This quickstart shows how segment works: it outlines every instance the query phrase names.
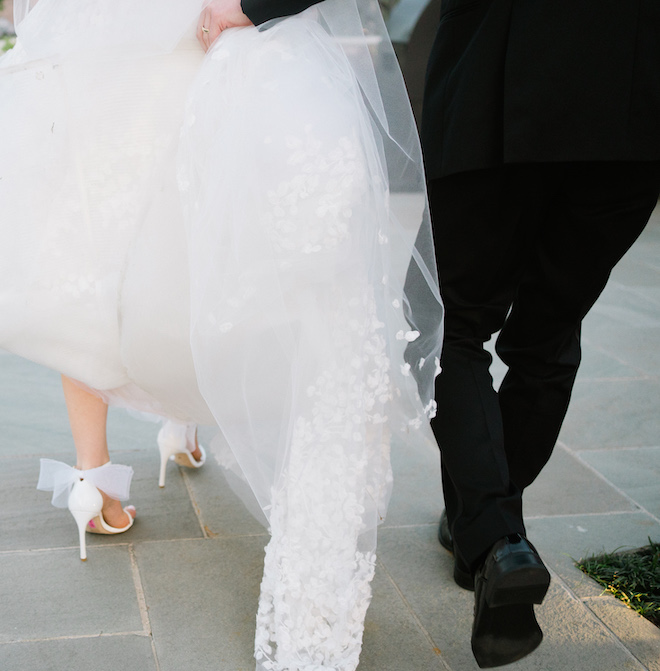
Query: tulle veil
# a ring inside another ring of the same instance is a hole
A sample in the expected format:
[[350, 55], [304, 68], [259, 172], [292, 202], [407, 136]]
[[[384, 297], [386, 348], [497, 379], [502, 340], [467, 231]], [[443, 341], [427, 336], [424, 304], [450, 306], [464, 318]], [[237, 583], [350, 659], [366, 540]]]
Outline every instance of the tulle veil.
[[[433, 391], [440, 358], [442, 315], [419, 141], [401, 74], [376, 0], [325, 0], [294, 18], [270, 22], [257, 29], [226, 31], [204, 58], [191, 49], [180, 78], [185, 100], [165, 102], [181, 109], [142, 179], [159, 196], [131, 209], [125, 238], [115, 231], [108, 241], [122, 262], [108, 273], [110, 289], [102, 300], [118, 302], [99, 341], [86, 357], [69, 357], [60, 365], [62, 347], [31, 346], [32, 320], [9, 305], [0, 316], [0, 345], [69, 374], [113, 402], [186, 421], [218, 426], [228, 450], [219, 457], [246, 482], [271, 530], [257, 624], [257, 669], [355, 669], [374, 567], [375, 529], [384, 517], [391, 486], [389, 448], [391, 441], [423, 440], [434, 411]], [[67, 106], [76, 100], [75, 81], [97, 81], [97, 71], [117, 78], [179, 50], [205, 3], [195, 0], [13, 0], [18, 43], [14, 54], [0, 60], [0, 80], [31, 62], [51, 82], [70, 70], [83, 78], [67, 77]], [[42, 218], [41, 202], [19, 206]], [[185, 259], [172, 265], [166, 256], [185, 249]], [[67, 140], [53, 152], [77, 153]], [[77, 189], [90, 192], [84, 174]], [[67, 26], [57, 22], [64, 6]]]
[[[397, 404], [403, 415], [391, 424], [395, 431], [406, 433], [434, 413], [433, 392], [442, 336], [442, 308], [438, 288], [419, 140], [403, 80], [376, 0], [324, 0], [302, 14], [332, 37], [356, 78], [369, 126], [362, 130], [373, 137], [372, 173], [381, 176], [383, 199], [372, 206], [378, 213], [379, 249], [369, 257], [369, 273], [388, 286], [378, 310], [378, 319], [385, 320], [391, 365], [389, 382], [410, 402]], [[172, 51], [199, 15], [204, 0], [86, 0], [83, 4], [74, 0], [14, 0], [14, 14], [20, 49], [29, 53], [29, 60], [75, 58], [76, 54], [95, 54], [97, 58], [130, 60]], [[161, 412], [183, 419], [210, 423], [218, 419], [207, 406], [218, 406], [221, 402], [209, 402], [224, 374], [219, 363], [206, 361], [210, 335], [206, 333], [204, 346], [192, 347], [196, 380], [203, 392], [200, 399], [190, 372], [180, 374], [191, 383], [182, 387], [194, 400], [187, 404], [179, 396], [169, 404], [162, 403]], [[130, 379], [141, 375], [85, 377], [84, 371], [65, 371], [120, 404], [126, 396], [139, 405], [138, 396], [142, 395], [142, 409], [159, 411], [159, 403]], [[209, 249], [199, 227], [186, 226], [191, 268], [197, 268]], [[74, 5], [81, 30], [63, 30], [57, 20], [58, 12], [67, 5]], [[206, 309], [192, 297], [192, 337], [201, 319], [194, 312]], [[138, 354], [125, 349], [118, 354], [123, 366], [128, 359], [138, 369]], [[280, 361], [292, 362], [296, 354], [283, 351]], [[172, 361], [172, 366], [189, 369], [193, 364], [187, 359], [184, 363]], [[218, 279], [211, 267], [213, 256], [207, 256], [209, 278]], [[186, 143], [179, 151], [179, 165], [186, 162]], [[140, 311], [140, 297], [133, 294], [134, 311]], [[241, 388], [258, 385], [257, 379], [241, 383]], [[233, 416], [242, 417], [248, 408], [234, 409]], [[131, 307], [130, 294], [125, 294], [123, 308]], [[131, 319], [125, 318], [123, 328], [130, 331]], [[260, 27], [265, 33], [277, 20]], [[271, 493], [264, 491], [264, 506]], [[14, 327], [22, 318], [14, 314]], [[264, 447], [267, 454], [280, 453]], [[121, 272], [130, 274], [130, 265]], [[195, 253], [195, 238], [200, 242]], [[145, 380], [151, 373], [141, 373]], [[266, 401], [259, 397], [259, 407]]]

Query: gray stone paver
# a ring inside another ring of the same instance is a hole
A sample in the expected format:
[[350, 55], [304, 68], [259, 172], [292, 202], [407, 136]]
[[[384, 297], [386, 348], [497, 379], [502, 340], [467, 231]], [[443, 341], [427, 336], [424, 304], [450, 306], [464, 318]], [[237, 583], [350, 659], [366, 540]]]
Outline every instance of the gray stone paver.
[[374, 595], [366, 622], [361, 660], [359, 667], [360, 671], [398, 671], [403, 668], [420, 669], [427, 671], [447, 671], [446, 659], [430, 638], [427, 631], [419, 626], [418, 614], [408, 607], [403, 607], [400, 592], [400, 586], [380, 563], [374, 581]]
[[[134, 529], [120, 537], [88, 536], [90, 560], [83, 565], [77, 558], [75, 526], [67, 512], [51, 508], [48, 494], [35, 491], [39, 456], [71, 461], [73, 451], [57, 374], [0, 351], [0, 670], [5, 671], [180, 671], [237, 671], [252, 668], [252, 638], [266, 534], [232, 494], [214, 462], [201, 471], [183, 473], [171, 465], [165, 490], [157, 488], [158, 453], [154, 443], [158, 426], [112, 410], [109, 429], [114, 461], [133, 465], [136, 473], [131, 496], [139, 515]], [[537, 653], [511, 666], [518, 671], [659, 671], [660, 631], [607, 595], [573, 566], [573, 560], [592, 552], [644, 545], [649, 537], [660, 540], [660, 346], [660, 214], [657, 210], [651, 225], [614, 273], [609, 286], [584, 325], [584, 362], [559, 445], [546, 470], [528, 491], [525, 506], [528, 531], [553, 573], [553, 586], [538, 615], [546, 634]], [[373, 603], [367, 617], [361, 667], [366, 671], [415, 671], [422, 669], [477, 670], [469, 648], [472, 596], [451, 581], [452, 557], [437, 544], [436, 523], [442, 504], [437, 453], [431, 443], [413, 450], [393, 446], [395, 488], [388, 518], [380, 531], [379, 556]], [[494, 375], [501, 378], [502, 368], [495, 363]]]
[[231, 669], [249, 671], [254, 665], [252, 658], [256, 607], [262, 570], [263, 547], [267, 541], [267, 536], [203, 540], [147, 543], [138, 546], [136, 552], [153, 634], [161, 671], [182, 671], [188, 668], [198, 671], [214, 671], [218, 669]]
[[[524, 512], [527, 517], [548, 516], [626, 511], [633, 511], [637, 509], [634, 502], [615, 489], [572, 452], [559, 445], [545, 469], [526, 493], [524, 500]], [[558, 483], [562, 484], [558, 492]]]
[[643, 379], [627, 379], [577, 380], [572, 399], [572, 404], [560, 435], [560, 440], [574, 451], [610, 448], [615, 449], [654, 445], [659, 442], [660, 430], [660, 414], [658, 410], [658, 399], [660, 399], [660, 377]]
[[97, 636], [103, 634], [130, 633], [143, 632], [143, 626], [133, 578], [133, 568], [128, 545], [89, 550], [87, 562], [80, 562], [78, 548], [8, 553], [0, 553], [0, 573], [2, 580], [0, 591], [3, 625], [0, 635], [0, 643], [35, 640], [71, 636]]
[[656, 518], [660, 518], [660, 446], [613, 450], [591, 451], [580, 455], [584, 461], [606, 477], [608, 481], [617, 487]]
[[14, 643], [0, 646], [0, 668], [4, 671], [49, 671], [59, 669], [70, 671], [158, 671], [152, 650], [150, 638], [145, 635], [131, 635], [99, 636], [84, 638], [70, 638], [24, 643]]
[[658, 652], [660, 645], [660, 630], [641, 616], [630, 617], [630, 610], [621, 602], [606, 595], [583, 600], [584, 602], [601, 621], [618, 635], [624, 641], [626, 646], [641, 663], [650, 671], [660, 671], [660, 656]]
[[574, 566], [574, 560], [578, 560], [592, 554], [635, 548], [646, 545], [650, 536], [654, 539], [660, 538], [660, 523], [645, 512], [630, 512], [596, 515], [573, 515], [540, 517], [527, 520], [527, 531], [547, 564], [558, 576], [567, 588], [578, 598], [599, 595], [603, 590], [596, 582], [589, 579]]

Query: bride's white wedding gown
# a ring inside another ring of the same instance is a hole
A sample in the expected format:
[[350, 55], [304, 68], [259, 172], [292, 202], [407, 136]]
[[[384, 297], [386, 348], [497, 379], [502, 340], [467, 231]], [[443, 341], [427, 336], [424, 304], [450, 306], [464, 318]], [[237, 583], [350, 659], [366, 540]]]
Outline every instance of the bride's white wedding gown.
[[[267, 548], [256, 632], [257, 668], [283, 671], [352, 670], [357, 666], [375, 562], [375, 530], [385, 513], [390, 488], [389, 447], [392, 432], [414, 437], [432, 405], [425, 390], [430, 389], [438, 358], [439, 300], [431, 266], [432, 247], [413, 251], [419, 220], [397, 221], [393, 202], [418, 203], [422, 220], [423, 192], [391, 194], [392, 166], [386, 162], [388, 131], [365, 86], [348, 56], [369, 50], [356, 35], [330, 36], [333, 5], [340, 17], [341, 0], [259, 30], [255, 28], [227, 30], [205, 56], [193, 34], [201, 0], [40, 0], [19, 26], [17, 47], [0, 58], [0, 346], [77, 379], [113, 403], [181, 420], [218, 426], [268, 520], [272, 538]], [[406, 267], [415, 256], [414, 288], [404, 294]], [[417, 324], [414, 301], [425, 301], [426, 331]], [[413, 355], [402, 356], [408, 343], [420, 344]]]

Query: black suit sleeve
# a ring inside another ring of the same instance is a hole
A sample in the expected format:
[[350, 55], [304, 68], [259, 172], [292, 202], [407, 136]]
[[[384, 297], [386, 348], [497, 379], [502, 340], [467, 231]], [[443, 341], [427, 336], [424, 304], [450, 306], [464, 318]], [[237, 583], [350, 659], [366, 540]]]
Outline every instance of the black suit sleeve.
[[321, 1], [322, 0], [242, 0], [241, 5], [243, 11], [253, 23], [254, 25], [258, 25], [272, 19], [296, 14]]

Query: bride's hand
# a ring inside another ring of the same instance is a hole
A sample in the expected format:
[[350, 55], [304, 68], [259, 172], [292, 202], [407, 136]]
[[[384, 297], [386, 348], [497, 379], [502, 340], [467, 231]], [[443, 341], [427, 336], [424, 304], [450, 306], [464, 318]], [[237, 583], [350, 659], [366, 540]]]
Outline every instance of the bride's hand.
[[249, 18], [243, 13], [240, 0], [211, 0], [201, 12], [197, 28], [197, 37], [206, 52], [223, 30], [233, 27], [248, 26], [253, 24]]

